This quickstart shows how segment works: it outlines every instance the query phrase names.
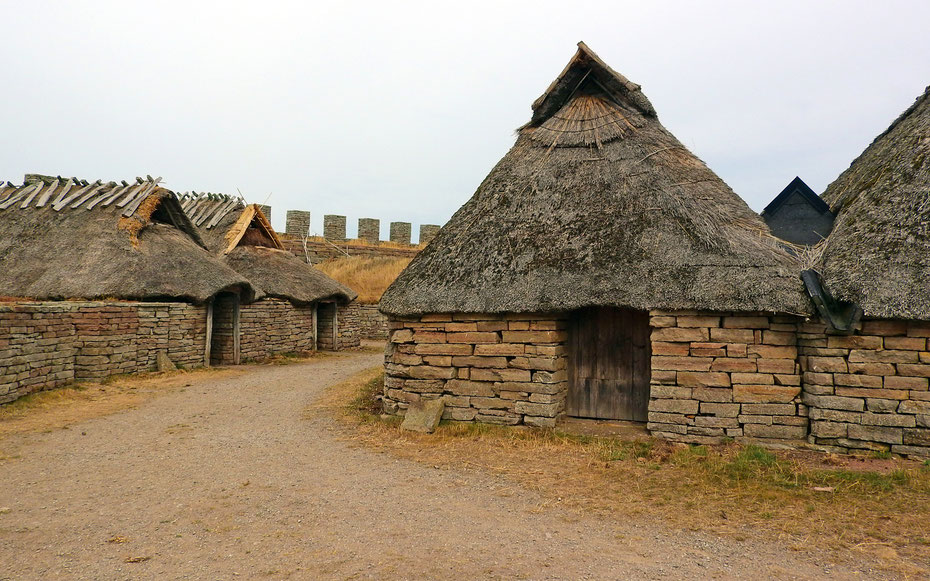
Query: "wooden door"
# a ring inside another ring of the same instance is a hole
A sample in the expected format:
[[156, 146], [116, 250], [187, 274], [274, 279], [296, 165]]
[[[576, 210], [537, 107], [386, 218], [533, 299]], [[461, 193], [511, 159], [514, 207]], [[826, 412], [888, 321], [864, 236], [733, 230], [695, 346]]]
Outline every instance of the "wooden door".
[[574, 312], [569, 329], [569, 390], [566, 405], [567, 415], [587, 418], [647, 421], [651, 365], [651, 349], [648, 312], [608, 307], [593, 307]]

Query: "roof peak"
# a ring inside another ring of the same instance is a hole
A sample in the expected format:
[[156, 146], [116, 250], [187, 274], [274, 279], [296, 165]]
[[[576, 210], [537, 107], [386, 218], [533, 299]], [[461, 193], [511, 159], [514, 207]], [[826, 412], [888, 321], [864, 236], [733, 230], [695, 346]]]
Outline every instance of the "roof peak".
[[564, 106], [586, 81], [594, 82], [612, 100], [621, 106], [632, 107], [645, 116], [656, 117], [656, 112], [649, 100], [642, 94], [640, 85], [630, 81], [625, 77], [611, 68], [589, 47], [583, 41], [579, 41], [577, 50], [559, 75], [549, 86], [542, 95], [532, 103], [533, 116], [528, 125], [539, 125]]

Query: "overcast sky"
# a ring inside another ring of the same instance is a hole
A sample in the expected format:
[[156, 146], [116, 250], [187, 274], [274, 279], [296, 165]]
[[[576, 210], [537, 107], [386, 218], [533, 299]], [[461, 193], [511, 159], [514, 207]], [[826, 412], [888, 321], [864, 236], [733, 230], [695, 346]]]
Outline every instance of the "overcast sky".
[[311, 209], [314, 232], [321, 232], [323, 213], [346, 214], [351, 236], [360, 217], [381, 218], [384, 237], [390, 220], [420, 223], [445, 223], [513, 144], [515, 129], [530, 118], [530, 103], [549, 85], [583, 40], [612, 67], [643, 87], [665, 125], [758, 212], [797, 174], [819, 193], [930, 83], [930, 1], [804, 2], [592, 2], [319, 2], [84, 1], [0, 0], [0, 65], [6, 85], [0, 93], [0, 178], [20, 183], [25, 172], [109, 180], [132, 179], [138, 175], [162, 176], [171, 189], [243, 193], [248, 201], [272, 204], [274, 226], [283, 230], [286, 209]]

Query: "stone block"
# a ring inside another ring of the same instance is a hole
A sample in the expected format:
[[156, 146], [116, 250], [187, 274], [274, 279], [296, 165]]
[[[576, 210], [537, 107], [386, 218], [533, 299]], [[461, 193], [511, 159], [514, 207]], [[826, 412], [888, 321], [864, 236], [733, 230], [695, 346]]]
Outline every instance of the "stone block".
[[699, 402], [694, 400], [664, 399], [651, 399], [649, 405], [649, 412], [659, 412], [685, 414], [697, 414], [699, 409]]
[[406, 374], [413, 379], [451, 379], [455, 377], [455, 369], [451, 367], [437, 367], [425, 365], [418, 366], [410, 366]]
[[563, 382], [559, 383], [517, 382], [506, 381], [508, 382], [498, 382], [494, 383], [495, 388], [501, 391], [522, 392], [533, 394], [564, 394], [567, 390], [567, 383]]
[[740, 423], [736, 417], [712, 416], [707, 416], [701, 415], [695, 417], [694, 425], [701, 427], [730, 428], [740, 427]]
[[800, 393], [800, 387], [794, 386], [764, 385], [733, 385], [733, 401], [737, 402], [754, 403], [785, 403], [792, 402]]
[[924, 377], [886, 376], [884, 379], [884, 387], [890, 389], [919, 390], [928, 390], [928, 379]]
[[677, 323], [676, 317], [672, 316], [651, 316], [650, 319], [650, 326], [654, 328], [675, 327]]
[[679, 385], [660, 385], [652, 384], [650, 387], [650, 397], [660, 399], [691, 399], [692, 395], [692, 389], [678, 386]]
[[477, 331], [489, 332], [493, 332], [500, 331], [508, 329], [508, 322], [504, 321], [477, 321], [474, 323]]
[[478, 413], [474, 420], [483, 423], [502, 425], [518, 425], [523, 418], [519, 415], [507, 413], [500, 415], [493, 414], [485, 412], [486, 413]]
[[529, 370], [514, 369], [510, 368], [504, 369], [474, 368], [471, 371], [471, 379], [479, 381], [518, 382], [528, 382], [533, 378]]
[[896, 445], [895, 445], [891, 447], [891, 451], [897, 454], [910, 457], [924, 459], [930, 459], [930, 447]]
[[818, 396], [804, 393], [802, 398], [804, 403], [812, 408], [831, 409], [847, 411], [862, 412], [865, 406], [864, 400], [860, 398], [831, 396]]
[[867, 363], [871, 362], [882, 363], [918, 363], [918, 355], [916, 351], [894, 350], [889, 350], [851, 350], [849, 353], [848, 361], [852, 363]]
[[442, 330], [449, 332], [466, 332], [477, 331], [477, 322], [448, 322], [442, 325]]
[[848, 369], [849, 373], [881, 376], [891, 375], [895, 375], [895, 367], [893, 364], [883, 363], [857, 363], [853, 362], [848, 364]]
[[770, 324], [769, 318], [766, 316], [728, 316], [723, 318], [723, 327], [728, 328], [751, 329], [767, 329]]
[[470, 405], [475, 408], [481, 411], [500, 409], [501, 410], [505, 410], [509, 409], [514, 405], [513, 401], [497, 397], [470, 397]]
[[532, 381], [539, 383], [559, 383], [566, 382], [568, 378], [567, 372], [563, 370], [561, 371], [552, 372], [546, 371], [534, 371], [532, 375]]
[[915, 416], [911, 415], [892, 413], [878, 413], [866, 412], [862, 414], [860, 421], [861, 425], [895, 427], [915, 427], [916, 423]]
[[759, 385], [774, 384], [774, 378], [772, 374], [768, 373], [731, 373], [731, 379], [733, 384], [754, 384]]
[[809, 416], [811, 420], [818, 420], [838, 422], [849, 423], [860, 423], [861, 419], [861, 413], [849, 411], [844, 411], [831, 409], [811, 407], [809, 410]]
[[792, 385], [797, 386], [801, 385], [801, 380], [799, 375], [793, 374], [774, 374], [775, 385]]
[[[657, 437], [663, 437], [668, 440], [668, 434], [687, 434], [687, 425], [647, 422], [647, 430], [653, 435]], [[660, 434], [667, 434], [664, 436]]]
[[795, 360], [785, 359], [756, 359], [755, 362], [760, 373], [794, 374], [796, 365]]
[[685, 387], [730, 387], [730, 374], [719, 372], [703, 372], [681, 371], [677, 375], [678, 385]]
[[838, 373], [834, 375], [834, 382], [836, 386], [856, 387], [881, 388], [883, 385], [882, 377], [878, 376], [874, 376], [857, 374], [840, 374]]
[[927, 339], [922, 337], [886, 337], [884, 340], [884, 349], [899, 350], [924, 351], [927, 349]]
[[690, 357], [660, 356], [654, 356], [651, 358], [652, 370], [659, 370], [694, 371], [709, 371], [711, 367], [712, 358]]
[[883, 348], [883, 342], [882, 337], [876, 336], [848, 335], [850, 336], [827, 336], [827, 347], [831, 348], [850, 349], [868, 349], [877, 350]]
[[494, 385], [492, 383], [458, 379], [450, 380], [445, 383], [445, 391], [457, 396], [468, 396], [491, 397], [497, 395]]
[[732, 403], [719, 403], [701, 402], [699, 408], [701, 414], [714, 415], [720, 417], [736, 418], [740, 412], [740, 404]]
[[682, 425], [687, 425], [693, 423], [693, 417], [689, 417], [683, 414], [648, 411], [648, 422], [667, 424]]
[[694, 341], [701, 342], [709, 341], [710, 335], [708, 328], [693, 328], [667, 327], [661, 328], [653, 329], [651, 336], [652, 342], [690, 342]]
[[404, 245], [410, 245], [411, 241], [411, 223], [407, 222], [391, 222], [389, 228], [389, 238], [391, 242]]
[[930, 378], [930, 364], [898, 364], [897, 367], [898, 374], [902, 376]]
[[488, 356], [453, 356], [451, 364], [456, 367], [496, 368], [504, 368], [508, 366], [508, 361], [506, 357]]
[[866, 398], [866, 406], [869, 411], [880, 413], [887, 413], [896, 412], [900, 402], [899, 400], [892, 399]]
[[795, 332], [784, 332], [767, 330], [763, 332], [763, 343], [767, 345], [786, 346], [794, 346], [797, 342], [797, 336]]
[[894, 444], [903, 444], [903, 429], [895, 427], [869, 426], [865, 426], [858, 424], [850, 424], [848, 427], [848, 438], [856, 440]]
[[834, 394], [838, 396], [863, 398], [868, 397], [903, 400], [908, 398], [908, 392], [903, 390], [878, 389], [872, 388], [863, 388], [845, 387], [837, 386]]
[[557, 423], [557, 418], [549, 417], [525, 416], [523, 419], [523, 423], [528, 426], [542, 428], [554, 428]]
[[710, 368], [712, 371], [729, 372], [740, 372], [751, 373], [757, 371], [757, 359], [739, 358], [717, 358], [712, 361]]
[[411, 403], [408, 408], [401, 425], [402, 429], [424, 433], [431, 433], [436, 429], [443, 414], [445, 403], [440, 397], [439, 399], [435, 399], [423, 400]]
[[444, 391], [445, 382], [440, 380], [421, 380], [411, 379], [406, 381], [405, 380], [404, 388], [408, 391], [418, 393], [433, 393], [438, 394]]
[[760, 415], [742, 414], [738, 416], [738, 420], [740, 424], [753, 424], [772, 425], [773, 421], [773, 417], [769, 415]]
[[756, 355], [762, 359], [786, 359], [797, 360], [797, 347], [793, 346], [756, 345], [749, 345], [747, 349], [749, 356]]
[[474, 408], [468, 407], [451, 407], [447, 406], [444, 411], [443, 415], [443, 419], [458, 421], [473, 421], [479, 411]]
[[748, 437], [761, 438], [786, 439], [805, 439], [808, 431], [808, 426], [771, 425], [757, 424], [744, 424], [744, 435]]
[[677, 317], [678, 327], [684, 328], [719, 327], [720, 325], [720, 316], [714, 316], [688, 315], [685, 315]]
[[558, 330], [548, 330], [544, 331], [503, 331], [501, 332], [504, 343], [563, 343], [567, 338], [567, 332]]
[[467, 356], [472, 354], [473, 349], [472, 345], [466, 344], [425, 343], [418, 343], [415, 347], [414, 353], [421, 355], [440, 355]]
[[922, 414], [926, 415], [930, 414], [930, 401], [924, 401], [908, 400], [901, 402], [898, 408], [898, 413], [907, 414]]
[[341, 241], [346, 240], [346, 217], [339, 215], [324, 215], [323, 234], [324, 238], [328, 240]]
[[500, 339], [498, 333], [494, 332], [452, 332], [446, 334], [446, 342], [451, 343], [487, 344], [494, 343], [499, 343]]
[[652, 355], [659, 355], [686, 356], [690, 354], [690, 343], [674, 343], [670, 342], [654, 341], [652, 344]]
[[702, 402], [725, 403], [734, 401], [733, 398], [733, 390], [729, 388], [720, 388], [696, 387], [692, 389], [692, 399]]
[[727, 343], [740, 344], [748, 344], [754, 342], [754, 334], [752, 330], [748, 329], [737, 329], [711, 328], [709, 335], [711, 340]]
[[766, 403], [743, 403], [741, 409], [744, 414], [763, 415], [775, 415], [794, 416], [797, 412], [797, 406], [793, 403], [776, 404]]
[[439, 232], [441, 228], [441, 226], [433, 224], [421, 224], [419, 228], [419, 235], [418, 242], [421, 246], [427, 244], [433, 240]]
[[446, 355], [433, 355], [423, 357], [423, 361], [426, 365], [430, 366], [445, 367], [449, 367], [453, 366], [453, 357]]
[[535, 403], [531, 402], [517, 401], [514, 405], [514, 412], [526, 415], [540, 417], [556, 417], [561, 410], [563, 406], [561, 401], [550, 403]]
[[651, 374], [651, 384], [669, 384], [673, 385], [677, 384], [677, 371], [659, 370], [653, 370]]
[[890, 336], [903, 336], [907, 335], [907, 322], [903, 321], [889, 320], [867, 320], [862, 323], [862, 335], [876, 335], [885, 337]]
[[822, 438], [846, 438], [848, 435], [848, 424], [843, 423], [824, 421], [810, 421], [810, 430], [812, 435]]
[[493, 344], [476, 344], [474, 350], [474, 354], [482, 356], [520, 356], [524, 355], [525, 345], [521, 344], [501, 343]]
[[804, 384], [809, 384], [827, 385], [825, 386], [833, 385], [833, 373], [822, 373], [806, 371], [801, 374]]
[[821, 373], [848, 373], [847, 360], [841, 357], [818, 357], [812, 356], [807, 358], [807, 369], [814, 372]]

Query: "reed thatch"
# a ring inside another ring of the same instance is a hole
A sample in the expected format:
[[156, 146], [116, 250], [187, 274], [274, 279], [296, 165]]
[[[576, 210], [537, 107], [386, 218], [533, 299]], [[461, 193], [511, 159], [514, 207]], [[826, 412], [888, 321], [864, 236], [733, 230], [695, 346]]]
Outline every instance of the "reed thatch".
[[136, 184], [95, 182], [30, 175], [23, 185], [0, 184], [0, 295], [41, 300], [78, 299], [171, 300], [202, 302], [221, 291], [239, 289], [247, 300], [254, 293], [248, 281], [210, 254], [182, 210], [174, 193], [158, 185], [158, 180], [137, 178]]
[[594, 305], [673, 309], [699, 309], [807, 313], [810, 307], [803, 294], [797, 261], [776, 246], [765, 223], [721, 180], [659, 123], [653, 108], [639, 87], [613, 71], [582, 43], [563, 73], [534, 104], [532, 121], [520, 128], [516, 144], [491, 172], [470, 199], [382, 296], [381, 309], [388, 314], [409, 315], [431, 312], [519, 312], [568, 310]]
[[818, 269], [827, 287], [836, 298], [858, 304], [866, 316], [930, 320], [930, 86], [922, 95], [880, 135], [852, 163], [824, 192], [823, 197], [837, 215], [832, 233], [825, 244]]
[[285, 299], [298, 304], [306, 304], [322, 300], [349, 302], [358, 297], [354, 291], [334, 280], [284, 249], [279, 239], [257, 204], [246, 205], [241, 199], [221, 194], [208, 194], [186, 193], [181, 198], [182, 207], [200, 229], [202, 237], [209, 249], [224, 260], [226, 264], [248, 279], [261, 295]]

